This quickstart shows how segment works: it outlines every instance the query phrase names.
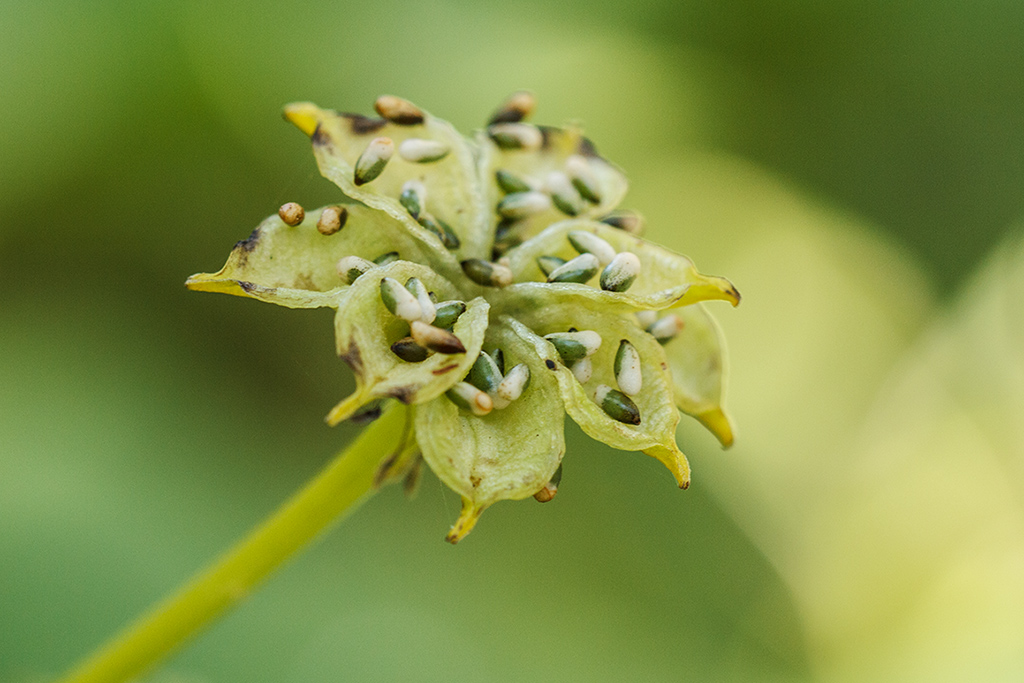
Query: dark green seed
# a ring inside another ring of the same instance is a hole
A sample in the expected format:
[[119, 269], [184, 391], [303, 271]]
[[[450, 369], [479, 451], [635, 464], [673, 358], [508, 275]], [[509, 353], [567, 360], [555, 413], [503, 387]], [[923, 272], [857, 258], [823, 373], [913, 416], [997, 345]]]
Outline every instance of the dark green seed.
[[566, 263], [566, 260], [556, 256], [546, 256], [541, 256], [536, 259], [538, 266], [545, 276], [548, 276], [555, 270]]
[[481, 352], [474, 363], [466, 379], [470, 383], [483, 391], [490, 393], [495, 391], [502, 380], [502, 376], [494, 360], [486, 352]]
[[414, 187], [405, 187], [399, 198], [401, 204], [415, 220], [419, 219], [422, 210], [422, 206], [420, 196]]
[[374, 263], [378, 265], [383, 266], [391, 263], [395, 261], [399, 260], [399, 253], [396, 251], [392, 251], [383, 254], [374, 259]]
[[499, 348], [495, 348], [490, 354], [498, 368], [499, 372], [503, 375], [505, 371], [505, 363], [503, 351]]
[[597, 396], [600, 400], [600, 404], [605, 413], [614, 419], [625, 424], [637, 425], [641, 424], [641, 415], [638, 407], [630, 398], [621, 392], [607, 387], [601, 387]]
[[466, 304], [461, 301], [445, 301], [436, 305], [436, 313], [433, 325], [440, 328], [450, 330], [458, 319], [466, 310]]
[[512, 282], [513, 276], [512, 272], [507, 266], [478, 259], [468, 259], [461, 262], [463, 270], [469, 279], [483, 286], [500, 287], [508, 286]]
[[496, 180], [500, 188], [507, 194], [526, 192], [532, 189], [525, 181], [508, 171], [500, 169], [495, 172]]
[[395, 355], [407, 362], [418, 363], [426, 360], [429, 356], [429, 351], [415, 342], [411, 337], [406, 337], [397, 341], [391, 345], [391, 349]]
[[548, 282], [556, 282], [585, 283], [591, 279], [598, 271], [600, 264], [597, 257], [589, 253], [584, 253], [558, 267], [548, 275]]

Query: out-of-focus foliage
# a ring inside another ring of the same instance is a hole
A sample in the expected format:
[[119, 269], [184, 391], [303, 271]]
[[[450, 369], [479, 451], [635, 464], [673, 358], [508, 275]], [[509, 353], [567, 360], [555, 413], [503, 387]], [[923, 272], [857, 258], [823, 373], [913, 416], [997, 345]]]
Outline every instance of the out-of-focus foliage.
[[736, 449], [725, 453], [694, 424], [678, 436], [694, 467], [694, 484], [683, 494], [651, 458], [609, 450], [570, 430], [565, 475], [556, 501], [496, 507], [471, 540], [453, 550], [438, 535], [459, 505], [431, 478], [411, 503], [387, 490], [174, 660], [161, 680], [575, 680], [1019, 680], [1024, 674], [1024, 559], [1021, 502], [1024, 386], [1020, 228], [1003, 237], [1024, 204], [1023, 8], [1002, 3], [773, 3], [648, 0], [640, 3], [297, 3], [46, 1], [0, 3], [0, 272], [6, 285], [0, 308], [0, 681], [34, 679], [60, 670], [208, 560], [283, 499], [353, 434], [355, 427], [326, 428], [321, 418], [352, 380], [333, 352], [329, 318], [185, 293], [183, 276], [219, 265], [227, 248], [285, 200], [324, 205], [337, 190], [317, 177], [304, 140], [277, 117], [281, 103], [302, 99], [365, 112], [380, 92], [402, 94], [467, 130], [482, 124], [500, 98], [520, 87], [537, 91], [542, 122], [580, 118], [603, 154], [625, 168], [633, 187], [625, 203], [646, 213], [651, 238], [693, 256], [703, 272], [729, 273], [746, 297], [741, 308], [720, 312], [733, 359], [728, 403], [739, 427]]

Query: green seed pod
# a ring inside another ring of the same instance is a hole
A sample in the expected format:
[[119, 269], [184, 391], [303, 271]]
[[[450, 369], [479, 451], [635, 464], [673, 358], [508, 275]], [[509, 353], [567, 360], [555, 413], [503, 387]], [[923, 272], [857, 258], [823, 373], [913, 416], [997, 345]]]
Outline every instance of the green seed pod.
[[347, 256], [340, 259], [337, 263], [336, 267], [338, 274], [342, 281], [348, 284], [354, 283], [357, 278], [375, 266], [376, 265], [372, 262], [357, 256]]
[[530, 190], [532, 191], [520, 192], [506, 195], [497, 205], [497, 211], [502, 217], [513, 219], [519, 219], [528, 217], [550, 209], [552, 205], [552, 200], [550, 196], [542, 192]]
[[642, 233], [643, 229], [643, 218], [637, 213], [632, 211], [620, 210], [609, 214], [600, 219], [601, 222], [623, 230], [631, 234], [638, 235]]
[[500, 371], [492, 357], [485, 352], [481, 352], [478, 356], [466, 378], [467, 381], [481, 390], [490, 394], [496, 391], [503, 379]]
[[602, 338], [597, 332], [589, 330], [549, 334], [544, 337], [553, 344], [563, 361], [568, 363], [586, 358], [596, 352], [602, 344]]
[[424, 210], [426, 199], [426, 189], [422, 182], [415, 180], [409, 180], [404, 184], [400, 195], [399, 200], [403, 207], [407, 210], [414, 220], [418, 220], [421, 214]]
[[566, 162], [566, 172], [572, 184], [582, 197], [592, 203], [597, 204], [601, 202], [601, 198], [598, 180], [585, 157], [578, 155], [571, 155]]
[[395, 149], [394, 142], [388, 137], [377, 137], [371, 141], [356, 162], [354, 172], [354, 184], [359, 186], [374, 180], [381, 174], [394, 153]]
[[498, 185], [506, 194], [511, 194], [531, 191], [533, 188], [522, 179], [510, 172], [499, 168], [495, 173], [495, 178]]
[[664, 345], [673, 339], [682, 331], [684, 324], [681, 318], [674, 314], [670, 314], [654, 322], [647, 330], [660, 343]]
[[538, 266], [545, 276], [548, 276], [557, 268], [566, 263], [566, 260], [556, 256], [550, 256], [546, 255], [544, 256], [537, 257], [536, 261]]
[[525, 91], [518, 91], [505, 100], [489, 119], [489, 125], [504, 123], [518, 123], [531, 115], [536, 105], [536, 99], [532, 92]]
[[420, 320], [423, 314], [420, 304], [416, 297], [396, 280], [390, 277], [382, 278], [380, 285], [381, 298], [386, 307], [390, 312], [398, 317], [411, 322]]
[[534, 150], [540, 148], [543, 143], [543, 135], [537, 127], [529, 124], [515, 123], [498, 123], [489, 126], [487, 130], [489, 136], [499, 148], [509, 150]]
[[620, 391], [628, 396], [635, 396], [640, 393], [642, 386], [642, 372], [639, 354], [634, 346], [627, 339], [621, 339], [614, 361], [614, 372]]
[[389, 95], [382, 95], [374, 102], [374, 108], [381, 117], [393, 123], [404, 126], [422, 124], [425, 118], [423, 111], [417, 106], [405, 99]]
[[426, 323], [432, 323], [436, 316], [436, 308], [426, 288], [418, 278], [410, 277], [405, 284], [406, 289], [415, 296], [422, 310], [421, 320]]
[[391, 349], [394, 354], [405, 361], [413, 363], [418, 363], [427, 359], [430, 354], [429, 350], [417, 344], [412, 337], [404, 337], [391, 345]]
[[322, 210], [316, 226], [318, 231], [324, 235], [331, 235], [341, 230], [344, 226], [348, 218], [348, 212], [346, 208], [341, 206], [328, 206]]
[[450, 147], [443, 143], [437, 141], [414, 138], [409, 138], [400, 143], [398, 150], [399, 155], [405, 160], [414, 163], [429, 163], [437, 161], [448, 155], [450, 151]]
[[613, 247], [605, 240], [591, 232], [583, 230], [573, 230], [566, 235], [575, 250], [582, 254], [586, 253], [590, 253], [596, 256], [601, 265], [607, 265], [614, 259], [617, 253]]
[[459, 382], [446, 392], [446, 396], [460, 408], [478, 416], [485, 416], [493, 410], [493, 402], [490, 396], [467, 382]]
[[601, 289], [609, 291], [620, 292], [627, 291], [641, 271], [641, 263], [638, 257], [630, 252], [621, 252], [614, 257], [601, 273], [600, 281]]
[[461, 315], [465, 312], [467, 307], [465, 303], [461, 301], [445, 301], [435, 305], [436, 314], [433, 323], [434, 326], [444, 329], [450, 330]]
[[387, 265], [395, 261], [399, 260], [400, 257], [398, 251], [393, 251], [382, 254], [373, 260], [376, 265], [381, 266]]
[[505, 287], [512, 283], [513, 273], [507, 266], [478, 259], [468, 259], [461, 262], [463, 270], [469, 279], [481, 285], [491, 287]]
[[596, 256], [589, 253], [585, 253], [566, 262], [552, 271], [548, 276], [548, 283], [558, 282], [586, 283], [599, 271], [600, 264]]
[[642, 422], [639, 409], [633, 401], [626, 395], [605, 385], [600, 385], [595, 392], [595, 400], [610, 417], [625, 424], [638, 425]]
[[461, 353], [465, 353], [466, 349], [460, 340], [453, 333], [418, 320], [410, 322], [411, 337], [420, 345], [435, 352], [449, 355]]

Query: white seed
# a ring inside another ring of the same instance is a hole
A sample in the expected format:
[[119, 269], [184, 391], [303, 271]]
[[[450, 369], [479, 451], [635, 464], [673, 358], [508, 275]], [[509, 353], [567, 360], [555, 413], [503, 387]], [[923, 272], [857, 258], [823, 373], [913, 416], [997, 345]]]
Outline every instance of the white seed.
[[614, 368], [617, 383], [621, 392], [630, 396], [635, 396], [640, 393], [642, 386], [642, 372], [639, 355], [635, 347], [628, 340], [622, 339], [615, 357]]
[[505, 401], [512, 402], [519, 398], [530, 380], [530, 371], [527, 365], [521, 363], [512, 368], [499, 384], [495, 392], [497, 396]]
[[281, 220], [288, 225], [293, 227], [299, 225], [304, 220], [305, 214], [303, 207], [297, 203], [293, 202], [289, 202], [278, 208], [278, 214]]
[[551, 197], [543, 192], [535, 191], [521, 192], [506, 195], [497, 205], [497, 210], [503, 217], [514, 219], [524, 218], [550, 209], [552, 205]]
[[422, 311], [420, 320], [425, 323], [431, 323], [435, 320], [436, 314], [436, 308], [434, 303], [430, 297], [427, 289], [418, 278], [412, 277], [407, 281], [405, 286], [416, 298]]
[[416, 297], [396, 280], [387, 276], [381, 280], [380, 287], [382, 300], [389, 311], [398, 317], [410, 322], [420, 320], [423, 314], [420, 304]]
[[374, 106], [379, 115], [387, 120], [400, 125], [415, 125], [424, 122], [424, 113], [417, 106], [405, 99], [389, 95], [381, 95], [375, 102]]
[[326, 235], [331, 235], [339, 231], [346, 223], [348, 217], [348, 213], [346, 207], [336, 206], [327, 206], [322, 211], [317, 223], [317, 228], [320, 233]]
[[370, 261], [354, 255], [350, 255], [342, 258], [337, 262], [336, 267], [340, 278], [348, 284], [352, 284], [358, 277], [377, 265]]
[[583, 230], [575, 230], [570, 232], [566, 235], [573, 247], [580, 253], [591, 253], [596, 256], [600, 264], [604, 266], [611, 262], [615, 257], [617, 253], [615, 249], [605, 240], [591, 232]]
[[681, 318], [674, 314], [670, 314], [658, 320], [646, 330], [656, 338], [662, 344], [666, 343], [675, 337], [683, 328], [684, 324]]
[[394, 142], [385, 136], [372, 139], [357, 161], [354, 170], [354, 181], [357, 186], [367, 183], [377, 178], [382, 172], [394, 153], [395, 147]]
[[515, 149], [532, 150], [540, 148], [543, 143], [543, 135], [537, 127], [529, 124], [514, 122], [512, 123], [497, 123], [488, 127], [488, 133], [497, 145], [504, 149]]
[[478, 416], [483, 416], [489, 414], [493, 409], [494, 405], [490, 396], [468, 382], [457, 382], [447, 393], [448, 397], [460, 407], [469, 411]]
[[447, 156], [450, 151], [450, 146], [438, 141], [415, 138], [409, 138], [400, 143], [398, 150], [399, 155], [407, 161], [415, 163], [428, 163], [437, 161]]
[[544, 187], [551, 196], [553, 202], [558, 209], [567, 215], [574, 216], [578, 215], [582, 208], [582, 199], [567, 175], [559, 171], [551, 171], [546, 177]]
[[584, 199], [592, 203], [598, 204], [601, 200], [598, 180], [586, 158], [580, 155], [571, 155], [566, 162], [566, 172], [574, 187]]
[[644, 311], [640, 311], [635, 314], [639, 325], [642, 329], [647, 330], [658, 320], [658, 311], [646, 310]]
[[573, 374], [582, 385], [591, 379], [593, 371], [593, 364], [591, 358], [588, 357], [574, 362], [570, 367]]
[[600, 283], [602, 289], [615, 292], [627, 291], [641, 271], [641, 263], [638, 257], [630, 252], [621, 252], [614, 257], [601, 274]]

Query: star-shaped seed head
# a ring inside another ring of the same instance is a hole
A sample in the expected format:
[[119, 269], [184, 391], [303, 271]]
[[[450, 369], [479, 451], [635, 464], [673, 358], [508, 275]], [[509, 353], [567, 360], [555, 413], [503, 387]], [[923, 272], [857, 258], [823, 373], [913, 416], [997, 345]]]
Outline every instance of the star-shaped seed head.
[[563, 429], [566, 414], [590, 436], [621, 450], [642, 451], [665, 463], [682, 489], [689, 485], [689, 464], [674, 440], [680, 410], [700, 420], [727, 447], [733, 431], [722, 406], [725, 360], [720, 330], [700, 302], [717, 299], [739, 304], [739, 293], [727, 279], [700, 274], [690, 259], [643, 240], [639, 215], [614, 210], [627, 190], [624, 176], [576, 129], [538, 126], [525, 122], [536, 106], [531, 93], [515, 93], [493, 114], [486, 129], [469, 139], [405, 99], [384, 95], [375, 102], [378, 118], [321, 109], [307, 102], [287, 105], [284, 116], [310, 138], [321, 173], [341, 188], [339, 204], [307, 212], [289, 202], [235, 246], [219, 273], [193, 275], [186, 283], [190, 289], [228, 293], [295, 308], [334, 307], [337, 351], [355, 373], [356, 389], [329, 412], [327, 422], [373, 419], [388, 404], [407, 411], [408, 436], [401, 450], [381, 463], [380, 482], [416, 473], [421, 459], [463, 499], [463, 511], [446, 538], [455, 543], [470, 531], [485, 508], [502, 499], [550, 500], [557, 491], [565, 447]]

